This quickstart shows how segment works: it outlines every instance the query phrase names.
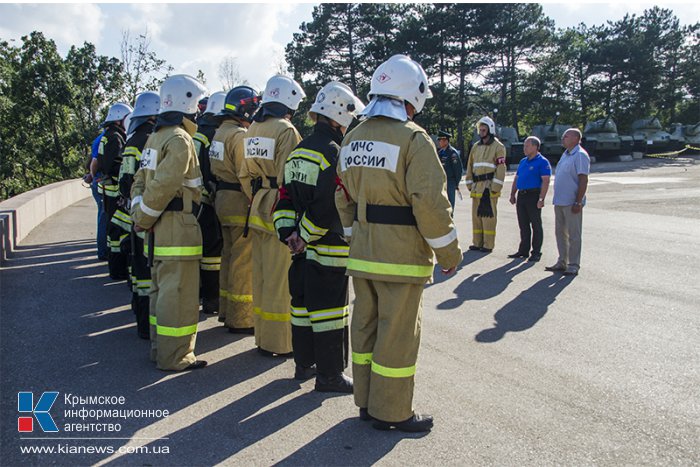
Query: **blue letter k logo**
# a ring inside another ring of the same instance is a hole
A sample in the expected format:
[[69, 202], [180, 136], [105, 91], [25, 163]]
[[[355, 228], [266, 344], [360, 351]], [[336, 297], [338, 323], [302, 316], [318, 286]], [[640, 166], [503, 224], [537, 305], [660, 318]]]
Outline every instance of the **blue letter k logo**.
[[57, 432], [59, 431], [54, 421], [49, 412], [57, 398], [59, 393], [55, 391], [43, 392], [35, 407], [33, 403], [33, 392], [18, 392], [18, 411], [22, 413], [31, 412], [44, 432]]

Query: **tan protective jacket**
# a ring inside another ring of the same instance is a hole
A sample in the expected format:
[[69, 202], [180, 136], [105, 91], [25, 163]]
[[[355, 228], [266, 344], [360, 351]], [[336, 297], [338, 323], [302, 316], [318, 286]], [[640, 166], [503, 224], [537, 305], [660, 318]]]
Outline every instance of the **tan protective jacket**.
[[[489, 188], [491, 197], [499, 197], [503, 187], [506, 172], [505, 159], [506, 155], [504, 145], [494, 136], [490, 144], [483, 144], [480, 140], [472, 146], [469, 156], [465, 178], [466, 187], [470, 190], [472, 198], [480, 198], [486, 188]], [[474, 182], [473, 175], [481, 176], [488, 174], [493, 174], [493, 179]]]
[[239, 178], [247, 177], [251, 180], [262, 178], [262, 188], [253, 198], [249, 223], [250, 227], [276, 236], [273, 220], [273, 210], [278, 198], [278, 188], [271, 188], [270, 179], [274, 179], [277, 186], [282, 186], [286, 159], [302, 139], [299, 133], [289, 120], [282, 118], [269, 117], [262, 122], [253, 122], [244, 138], [245, 157]]
[[209, 152], [209, 156], [212, 174], [219, 181], [241, 185], [241, 191], [226, 189], [217, 189], [215, 204], [217, 215], [222, 225], [231, 226], [244, 226], [247, 209], [251, 193], [250, 178], [247, 173], [242, 174], [241, 169], [245, 158], [244, 145], [244, 138], [247, 132], [236, 120], [228, 119], [221, 124], [213, 138]]
[[[192, 139], [197, 125], [184, 118], [182, 124], [160, 128], [150, 136], [142, 152], [140, 166], [135, 176], [131, 192], [132, 202], [132, 217], [135, 224], [145, 229], [154, 229], [154, 260], [199, 260], [202, 256], [202, 239], [200, 227], [195, 216], [192, 212], [192, 202], [200, 203], [202, 195], [202, 178]], [[176, 198], [182, 199], [183, 210], [179, 211], [166, 210], [167, 205]]]
[[[455, 267], [463, 260], [451, 214], [451, 208], [446, 192], [446, 177], [441, 165], [434, 145], [425, 130], [411, 121], [404, 122], [384, 117], [374, 117], [362, 123], [345, 137], [341, 149], [337, 172], [343, 184], [336, 191], [336, 203], [346, 236], [351, 236], [347, 274], [356, 277], [394, 282], [423, 284], [433, 276], [433, 251], [443, 268]], [[373, 205], [411, 207], [416, 225], [402, 225], [367, 222], [367, 204]]]

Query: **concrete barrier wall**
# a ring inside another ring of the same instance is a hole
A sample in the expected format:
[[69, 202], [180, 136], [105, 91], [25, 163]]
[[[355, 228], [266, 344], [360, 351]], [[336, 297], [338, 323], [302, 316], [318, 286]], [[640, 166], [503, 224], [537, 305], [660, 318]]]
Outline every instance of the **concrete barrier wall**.
[[85, 187], [81, 179], [58, 182], [26, 192], [0, 203], [0, 263], [4, 262], [12, 253], [19, 243], [37, 226], [47, 218], [76, 202], [91, 196], [91, 190]]

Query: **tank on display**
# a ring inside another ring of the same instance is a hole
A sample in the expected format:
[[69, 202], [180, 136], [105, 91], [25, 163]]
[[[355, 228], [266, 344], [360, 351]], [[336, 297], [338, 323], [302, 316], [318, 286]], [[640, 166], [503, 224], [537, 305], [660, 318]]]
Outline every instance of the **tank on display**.
[[669, 132], [664, 131], [658, 118], [655, 116], [634, 121], [632, 125], [632, 136], [634, 140], [634, 150], [645, 153], [657, 153], [672, 150], [671, 136]]
[[532, 135], [540, 139], [541, 143], [540, 152], [543, 155], [552, 163], [556, 163], [559, 159], [564, 151], [564, 147], [562, 146], [561, 139], [565, 131], [572, 126], [558, 123], [559, 112], [557, 112], [552, 123], [550, 124], [535, 125], [532, 129]]
[[700, 148], [700, 123], [693, 125], [684, 125], [680, 123], [672, 123], [670, 129], [672, 149], [677, 150], [683, 149], [686, 145], [691, 147], [687, 152], [696, 153], [700, 152], [700, 150], [692, 148]]
[[591, 156], [602, 157], [624, 155], [630, 155], [633, 150], [633, 140], [632, 136], [618, 135], [617, 126], [609, 114], [606, 118], [587, 123], [584, 130], [583, 136], [582, 145]]

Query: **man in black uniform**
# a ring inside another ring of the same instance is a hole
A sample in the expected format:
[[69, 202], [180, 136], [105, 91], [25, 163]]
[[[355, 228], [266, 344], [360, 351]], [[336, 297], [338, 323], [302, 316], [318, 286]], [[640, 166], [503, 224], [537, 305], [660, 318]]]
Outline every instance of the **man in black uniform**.
[[442, 129], [438, 134], [438, 144], [439, 148], [438, 153], [439, 158], [447, 178], [447, 192], [448, 198], [452, 207], [452, 214], [454, 217], [455, 197], [455, 193], [458, 189], [459, 183], [463, 175], [461, 160], [456, 150], [449, 143], [450, 134]]
[[123, 280], [128, 278], [127, 256], [121, 253], [120, 242], [127, 235], [120, 226], [110, 222], [118, 207], [118, 200], [119, 192], [118, 181], [123, 149], [125, 145], [126, 134], [124, 126], [124, 120], [133, 111], [129, 105], [122, 103], [115, 103], [109, 108], [107, 116], [103, 124], [105, 131], [98, 148], [98, 160], [99, 170], [103, 175], [101, 183], [104, 193], [103, 198], [104, 202], [106, 227], [109, 246], [108, 258], [109, 276], [115, 280]]
[[315, 124], [313, 133], [299, 144], [287, 159], [284, 172], [284, 187], [280, 189], [280, 199], [274, 215], [275, 227], [280, 238], [294, 254], [289, 272], [289, 285], [291, 297], [292, 344], [296, 366], [295, 379], [304, 380], [316, 375], [315, 390], [322, 392], [352, 393], [352, 380], [343, 374], [348, 362], [348, 279], [345, 272], [349, 248], [343, 237], [343, 229], [335, 206], [336, 170], [340, 143], [356, 113], [365, 107], [346, 85], [338, 82], [330, 82], [320, 90], [309, 114]]
[[138, 336], [146, 340], [150, 339], [149, 318], [149, 295], [151, 283], [150, 269], [147, 264], [147, 260], [143, 253], [145, 236], [144, 232], [137, 233], [133, 231], [133, 224], [129, 214], [131, 202], [130, 193], [134, 176], [140, 164], [141, 154], [149, 136], [153, 131], [160, 104], [159, 93], [148, 91], [138, 95], [134, 105], [134, 110], [130, 116], [130, 122], [126, 132], [128, 136], [122, 156], [119, 178], [120, 207], [112, 218], [112, 223], [125, 222], [123, 226], [130, 236], [130, 256], [132, 291], [132, 309], [135, 315]]
[[219, 280], [223, 242], [221, 227], [214, 208], [214, 199], [216, 182], [211, 172], [209, 157], [210, 144], [216, 132], [222, 121], [222, 117], [217, 115], [223, 108], [227, 92], [220, 91], [213, 94], [207, 99], [206, 108], [197, 120], [197, 131], [193, 138], [198, 157], [204, 185], [202, 200], [197, 218], [202, 232], [203, 242], [202, 258], [200, 262], [200, 296], [202, 304], [202, 312], [209, 314], [217, 313], [219, 309]]

